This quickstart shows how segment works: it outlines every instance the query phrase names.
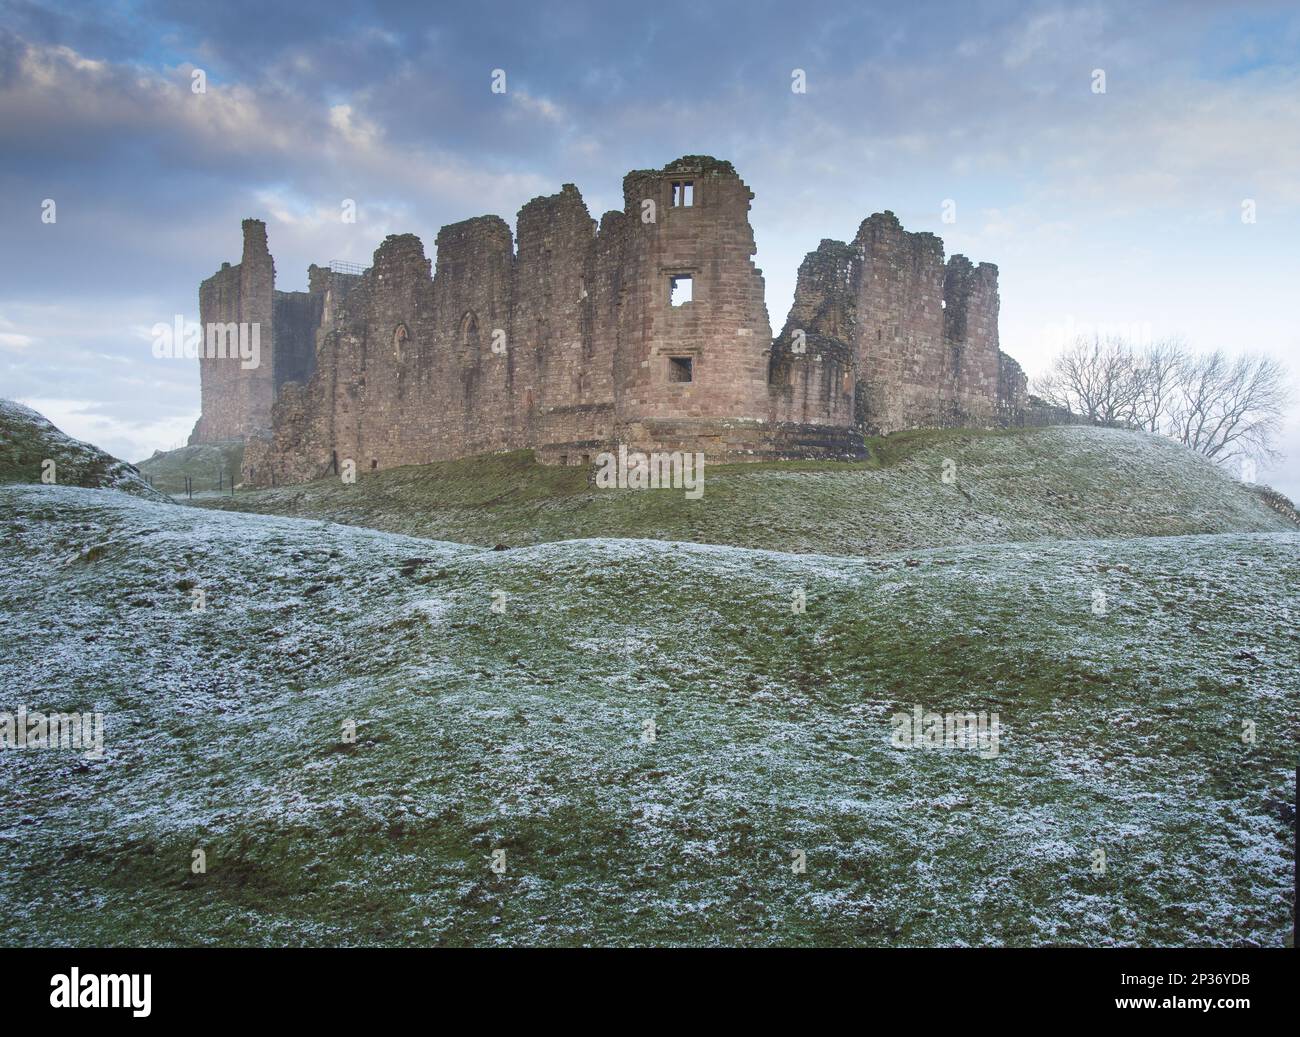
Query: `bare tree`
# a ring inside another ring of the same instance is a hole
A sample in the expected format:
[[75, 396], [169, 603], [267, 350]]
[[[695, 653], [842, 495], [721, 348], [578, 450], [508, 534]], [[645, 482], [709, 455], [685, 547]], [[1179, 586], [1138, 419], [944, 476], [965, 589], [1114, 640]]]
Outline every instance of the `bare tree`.
[[1036, 393], [1050, 404], [1080, 414], [1095, 424], [1116, 424], [1130, 420], [1141, 391], [1140, 380], [1136, 374], [1137, 365], [1131, 348], [1120, 338], [1095, 336], [1091, 338], [1080, 337], [1057, 357], [1049, 374], [1035, 382]]
[[1139, 381], [1129, 420], [1135, 426], [1146, 431], [1159, 433], [1167, 430], [1173, 408], [1177, 400], [1179, 386], [1189, 359], [1188, 349], [1180, 338], [1167, 338], [1148, 345], [1139, 355], [1134, 372]]
[[1282, 425], [1283, 414], [1291, 398], [1285, 365], [1267, 356], [1244, 355], [1231, 360], [1220, 349], [1189, 359], [1181, 376], [1179, 397], [1173, 411], [1168, 433], [1180, 442], [1222, 463], [1246, 457], [1274, 461], [1279, 455], [1272, 445]]
[[1124, 425], [1168, 436], [1223, 464], [1246, 457], [1269, 462], [1279, 456], [1273, 446], [1292, 396], [1285, 365], [1265, 355], [1244, 355], [1233, 359], [1220, 350], [1194, 355], [1179, 338], [1164, 339], [1138, 350], [1121, 337], [1079, 338], [1056, 358], [1048, 374], [1035, 383], [1036, 392], [1049, 404], [1067, 409], [1096, 424]]

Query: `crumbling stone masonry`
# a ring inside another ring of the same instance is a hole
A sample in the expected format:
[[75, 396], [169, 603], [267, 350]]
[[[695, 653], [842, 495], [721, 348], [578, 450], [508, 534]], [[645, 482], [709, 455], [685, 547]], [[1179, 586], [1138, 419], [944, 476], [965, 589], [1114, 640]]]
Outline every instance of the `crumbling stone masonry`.
[[[867, 433], [884, 433], [910, 427], [949, 427], [1013, 423], [1024, 404], [1026, 379], [1017, 362], [999, 351], [997, 267], [986, 262], [976, 266], [959, 254], [945, 262], [942, 241], [932, 234], [905, 232], [892, 211], [864, 219], [852, 244], [825, 239], [802, 263], [790, 318], [773, 347], [774, 382], [781, 384], [791, 376], [795, 333], [802, 332], [808, 356], [836, 370], [843, 382], [842, 396], [852, 401], [852, 423]], [[836, 409], [829, 419], [843, 420], [845, 412]]]
[[203, 411], [190, 442], [246, 438], [245, 480], [258, 485], [320, 478], [351, 460], [359, 471], [530, 447], [544, 463], [585, 464], [619, 442], [635, 450], [700, 450], [712, 462], [790, 457], [852, 458], [863, 455], [863, 434], [920, 426], [1015, 423], [1025, 403], [1025, 379], [1017, 363], [998, 350], [997, 267], [945, 256], [937, 236], [905, 232], [891, 212], [865, 219], [851, 245], [826, 239], [801, 264], [793, 307], [779, 337], [772, 337], [748, 214], [753, 195], [728, 162], [690, 155], [657, 170], [637, 170], [624, 177], [624, 208], [594, 221], [574, 185], [524, 205], [515, 230], [494, 215], [445, 226], [436, 239], [435, 269], [415, 235], [390, 235], [360, 276], [311, 266], [308, 292], [277, 292], [263, 222], [245, 220], [243, 258], [201, 284], [201, 321], [261, 321], [262, 366], [244, 371], [237, 360], [201, 359]]

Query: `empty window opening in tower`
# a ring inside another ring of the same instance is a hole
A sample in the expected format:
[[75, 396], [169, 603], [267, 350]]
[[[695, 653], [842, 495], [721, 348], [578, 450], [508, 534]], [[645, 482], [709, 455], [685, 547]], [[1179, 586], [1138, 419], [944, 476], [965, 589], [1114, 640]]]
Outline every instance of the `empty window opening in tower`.
[[473, 311], [467, 311], [464, 315], [461, 322], [461, 346], [460, 350], [462, 362], [474, 363], [478, 362], [481, 345], [477, 318]]
[[688, 275], [675, 275], [670, 277], [670, 302], [673, 307], [681, 306], [693, 300], [693, 278]]
[[672, 186], [672, 207], [693, 207], [693, 181], [673, 181]]
[[668, 357], [668, 378], [669, 382], [685, 383], [693, 381], [693, 359], [689, 357]]

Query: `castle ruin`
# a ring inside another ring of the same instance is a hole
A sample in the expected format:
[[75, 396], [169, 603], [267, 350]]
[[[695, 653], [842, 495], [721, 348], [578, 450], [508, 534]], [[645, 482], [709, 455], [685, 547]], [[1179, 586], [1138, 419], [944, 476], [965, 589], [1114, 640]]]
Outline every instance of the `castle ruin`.
[[311, 265], [307, 292], [278, 292], [264, 222], [245, 220], [243, 257], [201, 284], [201, 323], [256, 322], [261, 325], [261, 365], [245, 370], [237, 359], [201, 358], [202, 413], [189, 442], [245, 439], [245, 481], [255, 485], [306, 481], [334, 472], [349, 459], [362, 471], [528, 447], [546, 464], [590, 464], [597, 453], [622, 443], [632, 450], [701, 450], [711, 462], [786, 458], [850, 458], [863, 456], [863, 435], [914, 427], [1010, 424], [1024, 407], [1025, 378], [1016, 362], [999, 351], [997, 267], [953, 255], [945, 263], [942, 240], [929, 233], [908, 233], [889, 211], [865, 219], [851, 244], [826, 239], [800, 266], [793, 307], [779, 336], [773, 339], [748, 211], [753, 195], [728, 162], [695, 155], [624, 177], [624, 210], [605, 213], [597, 227], [575, 186], [529, 202], [518, 213], [516, 233], [498, 216], [481, 216], [444, 227], [436, 237], [436, 270], [415, 235], [389, 235], [364, 273]]

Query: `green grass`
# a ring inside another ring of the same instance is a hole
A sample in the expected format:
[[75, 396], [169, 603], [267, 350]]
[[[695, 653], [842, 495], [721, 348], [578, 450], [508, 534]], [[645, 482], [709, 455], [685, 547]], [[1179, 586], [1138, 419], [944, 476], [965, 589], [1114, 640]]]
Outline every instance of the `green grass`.
[[178, 495], [186, 492], [186, 476], [191, 479], [194, 492], [216, 491], [220, 486], [229, 492], [232, 475], [237, 485], [241, 480], [244, 446], [243, 440], [192, 445], [165, 452], [157, 452], [150, 458], [137, 463], [136, 467], [149, 479], [154, 487], [164, 493]]
[[906, 459], [919, 451], [942, 447], [961, 449], [967, 444], [993, 437], [1022, 437], [1035, 435], [1037, 430], [956, 429], [921, 429], [901, 430], [885, 436], [867, 436], [864, 441], [868, 452], [867, 468], [885, 468]]
[[[1283, 532], [943, 547], [856, 559], [638, 541], [591, 540], [496, 552], [313, 522], [153, 505], [106, 492], [34, 487], [0, 490], [0, 610], [20, 651], [0, 656], [0, 683], [35, 709], [100, 709], [108, 715], [108, 759], [35, 751], [0, 753], [0, 786], [12, 807], [0, 835], [0, 933], [16, 944], [751, 945], [1285, 945], [1294, 913], [1292, 796], [1300, 680], [1300, 534]], [[918, 703], [928, 710], [997, 710], [1002, 726], [999, 756], [890, 747], [891, 716]], [[207, 611], [189, 612], [192, 586], [207, 590]], [[207, 851], [207, 874], [189, 872], [195, 847]], [[488, 870], [493, 849], [507, 851], [505, 875]], [[1108, 874], [1091, 873], [1095, 848], [1106, 849]], [[355, 746], [340, 741], [343, 720], [358, 722]], [[807, 873], [790, 871], [794, 849], [806, 853]], [[1256, 723], [1255, 744], [1241, 742], [1242, 720]], [[807, 595], [804, 614], [790, 610], [795, 589]]]
[[[22, 945], [1289, 945], [1294, 913], [1294, 789], [1300, 681], [1300, 531], [1211, 464], [1161, 439], [1113, 430], [1065, 428], [1006, 432], [924, 431], [876, 439], [865, 463], [801, 462], [709, 467], [700, 501], [676, 491], [596, 491], [584, 469], [538, 466], [527, 453], [503, 454], [238, 495], [185, 507], [62, 485], [0, 487], [0, 609], [11, 650], [0, 654], [0, 707], [105, 713], [108, 757], [96, 762], [69, 751], [0, 750], [0, 942]], [[891, 717], [919, 703], [926, 711], [997, 711], [1000, 753], [892, 748]], [[15, 410], [7, 418], [24, 455], [65, 446], [56, 431]], [[227, 445], [155, 458], [157, 472], [199, 474]], [[493, 850], [506, 851], [506, 874], [489, 871]], [[207, 854], [206, 874], [189, 869], [196, 847]], [[1107, 852], [1107, 874], [1091, 871], [1097, 848]], [[806, 874], [790, 871], [793, 851], [806, 854]]]
[[592, 485], [590, 470], [538, 465], [527, 451], [365, 473], [352, 486], [335, 479], [196, 501], [206, 507], [305, 517], [466, 543], [514, 547], [580, 537], [617, 536], [732, 545], [775, 550], [860, 555], [949, 544], [1091, 537], [1118, 537], [1293, 529], [1297, 527], [1207, 460], [1161, 438], [1119, 430], [1070, 427], [1008, 431], [930, 430], [901, 433], [870, 441], [871, 457], [865, 462], [786, 462], [706, 466], [703, 498], [689, 501], [681, 490], [601, 490]]

